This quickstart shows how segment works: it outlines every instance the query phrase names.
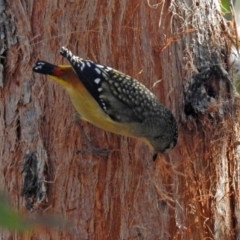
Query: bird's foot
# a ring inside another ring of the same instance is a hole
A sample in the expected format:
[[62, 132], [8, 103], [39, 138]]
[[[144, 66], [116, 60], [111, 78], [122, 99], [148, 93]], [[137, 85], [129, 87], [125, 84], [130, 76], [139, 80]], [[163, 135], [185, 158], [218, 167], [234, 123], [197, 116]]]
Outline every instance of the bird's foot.
[[74, 121], [77, 125], [77, 126], [80, 130], [83, 136], [88, 147], [77, 151], [76, 153], [79, 154], [79, 153], [86, 154], [92, 153], [97, 155], [101, 157], [107, 157], [108, 155], [111, 150], [110, 150], [106, 148], [100, 148], [93, 146], [92, 142], [84, 131], [82, 126], [81, 125], [80, 121], [81, 119], [81, 115], [79, 113], [75, 113], [74, 116]]

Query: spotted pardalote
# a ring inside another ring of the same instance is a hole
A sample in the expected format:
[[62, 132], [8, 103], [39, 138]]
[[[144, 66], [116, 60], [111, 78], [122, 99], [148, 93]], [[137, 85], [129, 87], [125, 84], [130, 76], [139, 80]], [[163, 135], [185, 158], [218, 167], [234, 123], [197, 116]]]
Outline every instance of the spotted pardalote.
[[176, 144], [178, 136], [177, 124], [173, 115], [165, 106], [160, 103], [154, 94], [138, 81], [125, 74], [110, 67], [96, 63], [90, 60], [86, 60], [74, 55], [66, 47], [61, 47], [60, 54], [69, 61], [70, 65], [56, 65], [43, 61], [38, 61], [33, 68], [33, 71], [41, 74], [45, 74], [65, 88], [75, 108], [80, 115], [82, 119], [87, 121], [102, 129], [121, 135], [142, 139], [152, 148], [154, 153], [153, 157], [154, 161], [158, 152], [165, 152], [173, 148]]

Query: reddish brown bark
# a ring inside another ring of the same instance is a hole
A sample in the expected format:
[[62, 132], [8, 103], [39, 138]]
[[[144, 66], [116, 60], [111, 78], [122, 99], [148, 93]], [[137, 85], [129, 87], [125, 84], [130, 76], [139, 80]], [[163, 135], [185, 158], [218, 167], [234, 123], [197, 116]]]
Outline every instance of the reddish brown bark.
[[[143, 1], [98, 1], [94, 0], [72, 1], [18, 1], [7, 5], [8, 13], [14, 20], [18, 42], [9, 47], [6, 53], [3, 87], [0, 91], [0, 123], [2, 143], [0, 147], [1, 163], [0, 186], [9, 194], [12, 205], [28, 216], [50, 214], [68, 220], [70, 224], [67, 229], [59, 228], [55, 229], [44, 227], [28, 233], [13, 233], [5, 231], [0, 232], [0, 236], [4, 239], [101, 239], [228, 239], [238, 236], [239, 184], [236, 137], [239, 132], [239, 128], [233, 95], [227, 91], [228, 84], [224, 77], [212, 78], [218, 92], [215, 103], [197, 114], [186, 114], [185, 104], [191, 79], [206, 62], [212, 60], [213, 52], [224, 52], [224, 56], [218, 59], [223, 68], [228, 69], [226, 62], [229, 49], [229, 35], [219, 9], [215, 2], [203, 1]], [[179, 124], [179, 141], [175, 149], [166, 156], [161, 155], [155, 163], [151, 160], [152, 156], [147, 146], [140, 141], [107, 133], [87, 123], [81, 123], [82, 131], [74, 121], [74, 110], [67, 95], [62, 88], [45, 77], [33, 74], [31, 69], [35, 61], [41, 59], [61, 65], [63, 60], [59, 53], [60, 46], [66, 46], [79, 56], [88, 58], [113, 67], [127, 73], [149, 87], [174, 114]], [[21, 194], [23, 183], [22, 165], [28, 153], [36, 154], [37, 162], [42, 194], [47, 187], [47, 193], [32, 206], [36, 208], [34, 214], [25, 208], [26, 200]], [[78, 150], [93, 149], [94, 146], [100, 148], [108, 148], [108, 156], [100, 156], [94, 151], [77, 153]], [[90, 146], [85, 135], [90, 139]]]

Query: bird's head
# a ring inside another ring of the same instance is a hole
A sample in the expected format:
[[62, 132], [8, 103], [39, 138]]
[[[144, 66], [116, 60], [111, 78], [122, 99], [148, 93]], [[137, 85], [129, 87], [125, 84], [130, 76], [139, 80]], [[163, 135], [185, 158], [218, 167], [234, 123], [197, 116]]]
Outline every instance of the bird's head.
[[163, 136], [164, 135], [152, 137], [148, 137], [147, 142], [148, 142], [148, 146], [149, 144], [153, 150], [154, 154], [153, 155], [153, 161], [155, 161], [157, 157], [159, 152], [162, 153], [167, 153], [172, 149], [174, 148], [177, 142], [178, 137], [177, 130], [174, 134], [174, 136], [171, 136], [171, 134], [168, 134], [168, 132]]

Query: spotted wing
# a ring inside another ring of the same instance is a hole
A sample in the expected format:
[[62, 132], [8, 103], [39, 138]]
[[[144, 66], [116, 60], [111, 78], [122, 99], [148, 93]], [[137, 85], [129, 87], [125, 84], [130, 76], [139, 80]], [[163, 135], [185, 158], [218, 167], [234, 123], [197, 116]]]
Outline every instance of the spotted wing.
[[153, 94], [144, 86], [136, 80], [131, 78], [131, 77], [109, 67], [95, 63], [89, 60], [85, 60], [72, 54], [67, 48], [61, 48], [60, 54], [67, 58], [81, 81], [94, 98], [102, 108], [113, 120], [121, 122], [130, 122], [135, 121], [142, 122], [152, 112], [153, 108], [157, 108], [159, 104], [154, 94]]

